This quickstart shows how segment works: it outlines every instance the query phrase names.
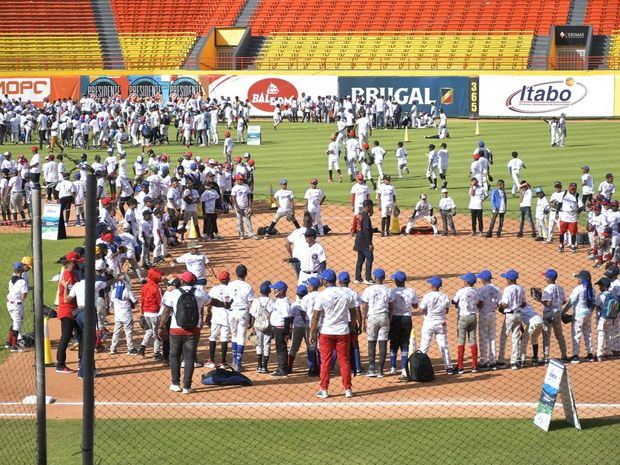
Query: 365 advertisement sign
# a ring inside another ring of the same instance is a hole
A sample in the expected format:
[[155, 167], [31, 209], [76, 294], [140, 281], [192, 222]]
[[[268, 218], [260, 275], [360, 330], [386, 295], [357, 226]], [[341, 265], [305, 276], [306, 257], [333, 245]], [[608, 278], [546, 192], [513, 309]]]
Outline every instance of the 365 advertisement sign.
[[355, 100], [359, 95], [365, 100], [376, 99], [380, 94], [385, 98], [393, 98], [400, 104], [404, 111], [409, 112], [414, 103], [419, 111], [428, 111], [432, 102], [436, 103], [438, 109], [443, 108], [447, 116], [470, 116], [470, 99], [469, 86], [470, 82], [468, 77], [400, 77], [378, 76], [376, 77], [339, 77], [338, 84], [340, 97], [352, 96]]
[[238, 97], [243, 101], [248, 100], [250, 104], [250, 116], [271, 116], [276, 104], [288, 105], [293, 98], [299, 100], [306, 96], [315, 96], [338, 95], [338, 78], [334, 76], [288, 76], [284, 75], [272, 76], [245, 76], [223, 75], [217, 77], [209, 83], [209, 88], [208, 92], [210, 97], [220, 99], [224, 97]]
[[614, 77], [610, 75], [588, 76], [551, 75], [532, 76], [528, 75], [508, 76], [489, 76], [483, 75], [479, 77], [480, 87], [480, 116], [501, 117], [542, 117], [557, 116], [564, 112], [567, 116], [582, 117], [609, 117], [614, 115]]

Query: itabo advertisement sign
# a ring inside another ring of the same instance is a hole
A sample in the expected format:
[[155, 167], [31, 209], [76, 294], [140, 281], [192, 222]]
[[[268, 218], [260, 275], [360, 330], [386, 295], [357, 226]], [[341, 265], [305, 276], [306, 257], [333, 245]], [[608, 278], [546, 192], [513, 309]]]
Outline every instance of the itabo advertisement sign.
[[479, 79], [480, 83], [480, 116], [499, 117], [538, 117], [557, 116], [564, 112], [567, 116], [580, 117], [611, 117], [614, 113], [614, 77], [610, 75], [589, 76], [551, 75], [532, 76], [528, 75], [510, 76], [511, 75], [491, 76], [482, 75]]
[[338, 82], [339, 97], [345, 97], [349, 95], [353, 98], [360, 96], [365, 100], [375, 99], [380, 95], [386, 98], [393, 97], [402, 107], [404, 111], [409, 112], [415, 103], [418, 112], [430, 110], [431, 103], [435, 102], [438, 109], [443, 108], [447, 116], [469, 116], [470, 108], [470, 82], [468, 77], [400, 77], [378, 76], [376, 77], [339, 77]]

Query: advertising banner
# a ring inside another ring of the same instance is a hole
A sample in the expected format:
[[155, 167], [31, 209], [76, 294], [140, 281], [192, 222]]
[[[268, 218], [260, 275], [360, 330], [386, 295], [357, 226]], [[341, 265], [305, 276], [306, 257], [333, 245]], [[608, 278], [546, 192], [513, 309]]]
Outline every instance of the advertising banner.
[[151, 98], [157, 101], [167, 101], [171, 98], [191, 98], [205, 91], [207, 78], [189, 75], [167, 75], [155, 76], [87, 76], [82, 82], [82, 92], [97, 97], [117, 97], [126, 98], [130, 96], [138, 98]]
[[78, 99], [80, 90], [80, 80], [79, 76], [70, 76], [68, 77], [60, 77], [12, 78], [0, 77], [0, 95], [8, 95], [8, 98], [17, 100], [28, 101], [35, 103], [41, 103], [47, 98], [50, 102], [60, 98], [69, 98]]
[[59, 226], [61, 212], [61, 208], [60, 204], [52, 204], [46, 203], [43, 208], [42, 229], [42, 239], [53, 240], [58, 240]]
[[587, 41], [590, 30], [590, 26], [572, 26], [564, 25], [560, 26], [556, 25], [554, 34], [555, 44], [558, 46], [586, 46]]
[[333, 76], [246, 76], [223, 75], [209, 83], [208, 93], [211, 98], [236, 97], [243, 101], [248, 100], [251, 106], [250, 111], [250, 116], [269, 116], [273, 114], [273, 110], [276, 104], [288, 105], [294, 96], [297, 100], [306, 96], [313, 97], [338, 94], [338, 78]]
[[247, 140], [246, 145], [261, 145], [261, 126], [257, 125], [249, 125], [247, 129]]
[[541, 394], [533, 424], [548, 432], [552, 414], [559, 394], [561, 398], [565, 416], [567, 421], [578, 429], [581, 429], [579, 420], [567, 370], [564, 364], [557, 360], [551, 358], [544, 380]]
[[429, 111], [431, 102], [435, 102], [438, 109], [444, 109], [447, 116], [469, 116], [470, 110], [469, 77], [388, 77], [378, 76], [376, 77], [340, 77], [338, 81], [339, 97], [350, 95], [354, 98], [361, 95], [366, 101], [377, 98], [380, 94], [386, 98], [394, 97], [396, 101], [400, 104], [404, 111], [409, 112], [414, 103], [419, 111]]
[[501, 117], [536, 117], [559, 116], [561, 112], [574, 117], [609, 117], [614, 115], [614, 77], [610, 75], [586, 76], [561, 76], [540, 75], [536, 76], [524, 75], [513, 76], [509, 75], [494, 76], [490, 75], [483, 75], [479, 77], [480, 87], [480, 116]]

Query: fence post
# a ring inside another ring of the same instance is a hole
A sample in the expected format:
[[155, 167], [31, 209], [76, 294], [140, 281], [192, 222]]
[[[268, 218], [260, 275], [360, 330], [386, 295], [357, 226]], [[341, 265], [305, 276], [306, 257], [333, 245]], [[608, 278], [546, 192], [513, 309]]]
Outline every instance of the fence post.
[[95, 173], [91, 172], [87, 175], [86, 184], [86, 204], [85, 221], [86, 227], [85, 250], [85, 295], [86, 299], [84, 311], [84, 328], [82, 340], [83, 352], [81, 363], [83, 382], [83, 408], [82, 431], [82, 465], [92, 465], [94, 461], [94, 361], [95, 337], [95, 320], [96, 316], [95, 295], [95, 251], [97, 216], [96, 181]]
[[45, 362], [45, 353], [44, 316], [43, 312], [44, 300], [43, 268], [42, 257], [42, 214], [41, 187], [39, 182], [36, 178], [31, 190], [32, 198], [32, 250], [33, 254], [34, 298], [35, 336], [35, 358], [36, 380], [37, 412], [37, 436], [38, 464], [43, 465], [47, 464], [46, 410]]

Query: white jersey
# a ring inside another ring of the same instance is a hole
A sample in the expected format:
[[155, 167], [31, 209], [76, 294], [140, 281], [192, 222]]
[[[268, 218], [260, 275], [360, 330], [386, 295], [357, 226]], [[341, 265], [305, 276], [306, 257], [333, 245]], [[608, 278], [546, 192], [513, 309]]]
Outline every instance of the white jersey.
[[307, 211], [311, 213], [320, 211], [321, 207], [321, 202], [324, 198], [324, 194], [322, 190], [317, 188], [308, 188], [304, 196], [307, 201]]
[[438, 291], [431, 291], [423, 296], [420, 307], [425, 313], [425, 322], [436, 323], [441, 323], [445, 322], [447, 312], [449, 308], [450, 301], [447, 295]]
[[354, 200], [354, 206], [360, 209], [363, 205], [363, 202], [368, 198], [369, 192], [368, 185], [364, 184], [357, 183], [352, 186], [351, 190], [351, 194], [355, 195]]
[[511, 174], [516, 174], [520, 173], [521, 170], [524, 164], [524, 163], [521, 159], [517, 158], [513, 158], [508, 162], [507, 166]]
[[479, 310], [480, 315], [494, 315], [497, 310], [502, 295], [500, 289], [496, 286], [492, 284], [486, 284], [478, 289], [478, 297], [482, 302], [482, 306]]
[[174, 260], [178, 263], [185, 264], [187, 270], [195, 275], [197, 279], [202, 279], [206, 278], [206, 266], [209, 262], [208, 258], [203, 254], [199, 253], [199, 254], [185, 253]]
[[418, 304], [418, 298], [414, 289], [403, 287], [397, 287], [390, 290], [391, 303], [390, 306], [393, 316], [405, 316], [412, 317], [412, 308]]
[[236, 280], [229, 283], [228, 288], [230, 297], [232, 298], [231, 310], [236, 311], [248, 311], [252, 302], [254, 299], [254, 293], [251, 286], [246, 281]]
[[362, 294], [361, 298], [362, 302], [368, 304], [368, 315], [376, 315], [388, 312], [390, 303], [393, 302], [394, 298], [391, 294], [390, 289], [382, 284], [375, 284], [377, 285], [372, 285], [366, 288]]
[[384, 160], [386, 152], [381, 146], [376, 146], [371, 149], [371, 153], [373, 157], [376, 164], [382, 164]]
[[477, 289], [473, 287], [463, 287], [457, 291], [453, 299], [453, 300], [457, 305], [459, 312], [459, 316], [463, 316], [476, 315], [478, 312], [478, 304], [481, 300]]
[[278, 203], [277, 213], [288, 213], [292, 211], [293, 207], [294, 195], [292, 191], [287, 189], [280, 189], [274, 193], [274, 197]]
[[351, 294], [347, 292], [343, 292], [341, 288], [331, 286], [320, 292], [315, 301], [315, 311], [322, 311], [321, 326], [321, 333], [328, 335], [344, 335], [349, 334], [350, 311], [356, 307], [355, 302]]
[[377, 187], [376, 193], [377, 199], [379, 199], [382, 206], [393, 206], [396, 193], [395, 186], [390, 184], [382, 184]]

